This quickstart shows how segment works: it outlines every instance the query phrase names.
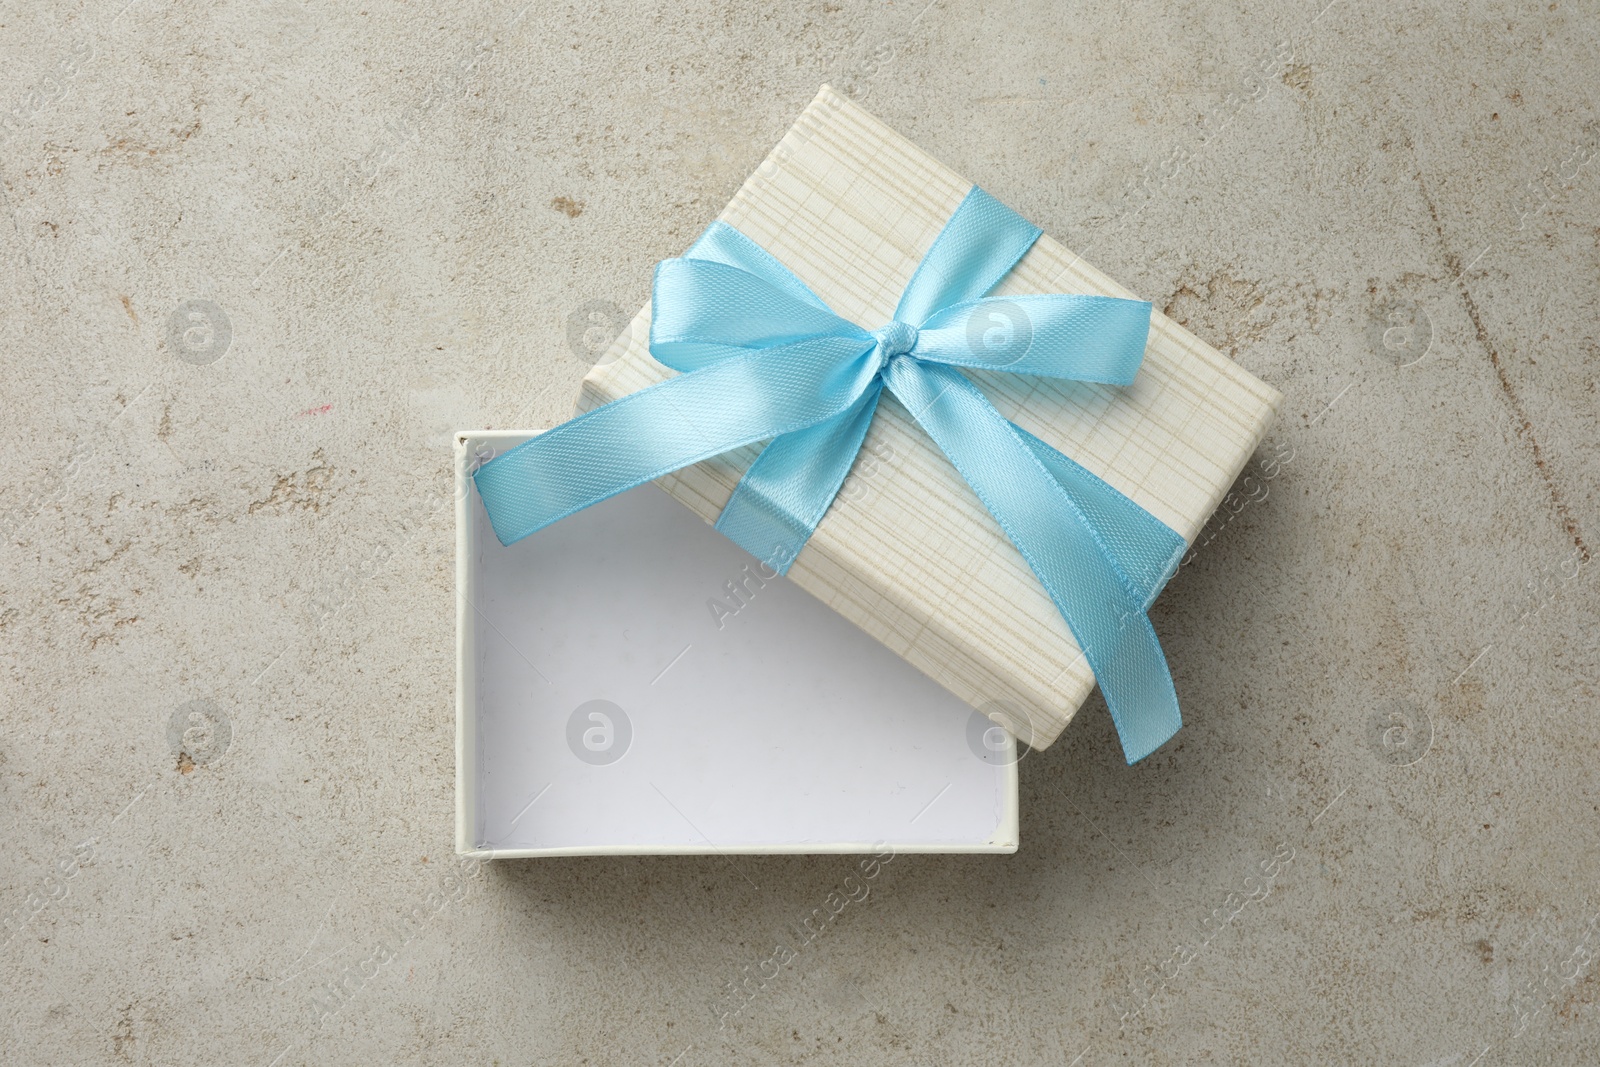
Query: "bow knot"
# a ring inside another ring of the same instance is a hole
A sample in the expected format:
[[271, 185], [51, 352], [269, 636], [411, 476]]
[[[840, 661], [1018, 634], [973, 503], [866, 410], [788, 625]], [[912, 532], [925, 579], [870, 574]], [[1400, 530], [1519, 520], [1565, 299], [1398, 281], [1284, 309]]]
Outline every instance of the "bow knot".
[[1167, 741], [1181, 723], [1171, 678], [1146, 611], [1187, 547], [1185, 540], [1121, 492], [998, 413], [960, 368], [1121, 385], [1132, 384], [1143, 356], [1150, 319], [1148, 302], [1070, 294], [987, 296], [1037, 240], [1040, 230], [974, 187], [927, 251], [888, 323], [873, 333], [839, 316], [776, 258], [729, 224], [715, 222], [684, 256], [658, 265], [652, 294], [650, 352], [677, 375], [558, 426], [480, 467], [474, 478], [496, 534], [506, 544], [624, 490], [742, 446], [767, 442], [740, 481], [715, 524], [728, 537], [784, 574], [834, 501], [859, 452], [884, 389], [888, 389], [943, 451], [1039, 579], [1073, 634], [1107, 701], [1130, 763]]
[[909, 354], [918, 340], [919, 332], [916, 327], [898, 320], [893, 320], [872, 334], [877, 341], [878, 371], [883, 371], [894, 357]]

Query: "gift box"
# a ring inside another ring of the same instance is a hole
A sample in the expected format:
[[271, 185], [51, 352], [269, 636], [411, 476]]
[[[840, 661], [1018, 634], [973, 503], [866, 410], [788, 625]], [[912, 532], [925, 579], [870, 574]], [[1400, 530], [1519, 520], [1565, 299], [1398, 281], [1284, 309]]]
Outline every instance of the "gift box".
[[[1006, 532], [910, 413], [885, 393], [847, 480], [787, 572], [791, 581], [1035, 749], [1054, 742], [1096, 682], [1088, 661], [1063, 616]], [[774, 257], [840, 317], [868, 326], [892, 320], [902, 293], [973, 186], [832, 89], [825, 86], [719, 217]], [[1067, 456], [1191, 544], [1261, 441], [1281, 395], [1160, 313], [1152, 313], [1142, 363], [1132, 384], [1110, 385], [983, 370], [965, 372], [1003, 417]], [[1067, 293], [1129, 298], [1133, 295], [1045, 234], [1039, 237], [990, 293], [998, 297]], [[651, 306], [644, 307], [584, 380], [577, 409], [587, 412], [674, 376], [650, 352]], [[760, 449], [752, 444], [665, 475], [657, 484], [708, 522], [716, 520]], [[1177, 565], [1180, 550], [1152, 586], [1157, 591]]]
[[[498, 544], [470, 475], [479, 464], [529, 438], [529, 433], [483, 431], [457, 434], [457, 852], [485, 859], [574, 855], [779, 853], [1014, 852], [1018, 844], [1016, 748], [1004, 732], [801, 590], [753, 565], [745, 553], [652, 485], [642, 485], [507, 547]], [[711, 610], [708, 603], [738, 604], [726, 615]]]

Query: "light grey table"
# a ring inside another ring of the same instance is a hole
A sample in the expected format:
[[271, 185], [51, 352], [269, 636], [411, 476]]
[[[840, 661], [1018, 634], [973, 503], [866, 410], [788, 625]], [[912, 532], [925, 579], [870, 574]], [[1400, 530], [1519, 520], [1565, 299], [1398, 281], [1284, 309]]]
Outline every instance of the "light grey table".
[[[1600, 214], [1599, 16], [1584, 4], [1132, 3], [808, 3], [770, 12], [751, 5], [316, 4], [8, 3], [0, 34], [5, 479], [0, 480], [0, 779], [4, 793], [0, 1059], [12, 1064], [589, 1063], [1593, 1063], [1600, 1040], [1596, 750]], [[698, 234], [825, 79], [850, 89], [869, 108], [1285, 393], [1285, 407], [1235, 515], [1219, 520], [1153, 610], [1189, 720], [1176, 743], [1128, 770], [1097, 697], [1054, 748], [1024, 760], [1022, 848], [1014, 857], [896, 857], [872, 890], [767, 982], [772, 951], [854, 868], [849, 857], [539, 862], [460, 870], [452, 851], [452, 523], [429, 499], [449, 491], [448, 432], [561, 420], [598, 339], [646, 299], [652, 266]]]

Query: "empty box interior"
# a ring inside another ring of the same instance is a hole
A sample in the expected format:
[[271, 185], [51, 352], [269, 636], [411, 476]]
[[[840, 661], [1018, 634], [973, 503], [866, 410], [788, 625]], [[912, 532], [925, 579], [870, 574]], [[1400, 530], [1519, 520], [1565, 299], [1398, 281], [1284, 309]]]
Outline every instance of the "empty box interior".
[[779, 578], [655, 486], [647, 484], [554, 524], [509, 547], [497, 543], [470, 477], [474, 462], [528, 439], [530, 433], [457, 434], [458, 604], [458, 851], [486, 856], [751, 852], [864, 852], [883, 847], [926, 852], [1011, 852], [1017, 847], [1016, 744], [984, 717], [785, 578]]

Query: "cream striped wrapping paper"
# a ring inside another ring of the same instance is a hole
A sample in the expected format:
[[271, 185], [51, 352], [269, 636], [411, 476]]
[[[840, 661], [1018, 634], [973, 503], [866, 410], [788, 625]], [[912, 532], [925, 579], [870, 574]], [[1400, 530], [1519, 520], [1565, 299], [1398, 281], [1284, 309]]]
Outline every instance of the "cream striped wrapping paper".
[[[1034, 748], [1053, 743], [1094, 685], [1093, 675], [1066, 624], [1023, 559], [954, 468], [887, 390], [860, 455], [842, 490], [789, 572], [792, 580]], [[971, 185], [826, 85], [720, 216], [776, 256], [838, 314], [871, 330], [888, 322], [913, 271]], [[971, 375], [1000, 412], [1079, 462], [1192, 542], [1263, 438], [1281, 395], [1157, 312], [1136, 384], [1125, 388], [995, 373]], [[1042, 237], [992, 294], [1075, 293], [1134, 296], [1046, 235]], [[577, 407], [585, 411], [673, 375], [648, 354], [648, 304], [585, 379]], [[712, 523], [758, 450], [752, 446], [667, 476], [658, 484]]]

